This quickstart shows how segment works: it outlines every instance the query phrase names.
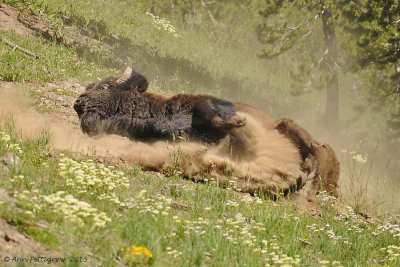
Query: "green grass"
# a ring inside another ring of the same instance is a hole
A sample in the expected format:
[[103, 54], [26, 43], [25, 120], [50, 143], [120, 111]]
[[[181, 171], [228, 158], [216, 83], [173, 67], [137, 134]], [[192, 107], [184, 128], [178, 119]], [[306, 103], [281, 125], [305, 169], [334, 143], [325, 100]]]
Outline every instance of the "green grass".
[[[185, 86], [180, 86], [185, 92], [205, 92], [217, 95], [221, 92], [228, 94], [233, 98], [237, 95], [242, 102], [244, 97], [250, 98], [249, 93], [264, 96], [263, 100], [274, 102], [276, 106], [285, 104], [285, 100], [278, 95], [283, 91], [288, 92], [289, 88], [285, 86], [275, 87], [276, 77], [289, 78], [288, 73], [283, 65], [274, 61], [267, 63], [257, 56], [259, 45], [255, 42], [248, 46], [238, 46], [237, 39], [231, 40], [230, 35], [245, 36], [253, 41], [254, 33], [246, 28], [235, 27], [234, 33], [225, 33], [214, 40], [202, 31], [194, 31], [178, 26], [174, 27], [179, 37], [165, 30], [159, 30], [142, 5], [135, 5], [128, 1], [101, 2], [76, 0], [68, 2], [57, 0], [43, 1], [39, 0], [19, 1], [7, 0], [6, 3], [22, 7], [28, 7], [45, 18], [51, 23], [61, 37], [65, 35], [66, 24], [61, 17], [69, 17], [73, 26], [79, 32], [91, 32], [97, 40], [112, 43], [109, 48], [103, 45], [99, 47], [83, 49], [81, 55], [89, 62], [114, 68], [120, 69], [123, 64], [128, 64], [144, 72], [150, 77], [159, 75], [163, 82], [171, 83], [167, 85], [170, 91], [174, 84], [174, 77], [178, 77], [181, 83], [190, 82]], [[284, 80], [278, 81], [279, 85], [288, 84]], [[265, 106], [265, 102], [258, 101], [260, 106]], [[220, 31], [218, 35], [224, 32]]]
[[[157, 29], [147, 12], [149, 8], [149, 2], [145, 6], [143, 3], [133, 4], [129, 1], [93, 1], [75, 0], [71, 1], [51, 0], [27, 0], [21, 1], [7, 0], [6, 3], [21, 7], [28, 7], [47, 20], [60, 37], [64, 37], [68, 31], [64, 28], [74, 28], [76, 32], [90, 32], [95, 38], [104, 44], [78, 48], [81, 58], [100, 68], [115, 68], [121, 70], [126, 63], [142, 71], [150, 78], [158, 76], [162, 91], [176, 93], [180, 92], [205, 93], [221, 96], [234, 100], [256, 104], [272, 116], [288, 116], [295, 117], [305, 125], [314, 124], [324, 111], [325, 94], [323, 90], [312, 89], [305, 82], [304, 87], [305, 93], [298, 97], [291, 96], [293, 81], [289, 74], [301, 63], [306, 55], [298, 51], [291, 51], [274, 60], [263, 60], [258, 57], [262, 47], [254, 38], [254, 25], [244, 19], [242, 25], [233, 25], [229, 34], [218, 28], [213, 30], [218, 35], [214, 40], [203, 31], [194, 31], [176, 24], [176, 31], [181, 37], [176, 37], [168, 31]], [[345, 119], [351, 118], [354, 113], [353, 106], [364, 101], [365, 92], [358, 90], [356, 98], [352, 92], [355, 82], [360, 80], [358, 75], [341, 73], [341, 115]], [[91, 78], [81, 72], [77, 73], [76, 77], [84, 76], [85, 82], [101, 76], [95, 70]], [[364, 122], [362, 127], [366, 128], [370, 123]], [[63, 21], [63, 17], [69, 18], [69, 22]], [[257, 12], [253, 11], [252, 17], [257, 16]], [[298, 110], [303, 110], [300, 117]], [[85, 68], [91, 72], [92, 67]], [[254, 24], [257, 18], [252, 18]], [[108, 74], [116, 72], [110, 70]]]
[[111, 69], [85, 62], [77, 57], [73, 49], [58, 45], [53, 41], [47, 41], [40, 38], [32, 37], [21, 37], [17, 35], [0, 30], [1, 36], [6, 38], [19, 46], [41, 55], [40, 59], [36, 59], [25, 54], [17, 49], [15, 50], [0, 40], [0, 75], [1, 79], [7, 81], [30, 82], [50, 82], [62, 80], [75, 79], [82, 81], [92, 81], [99, 77], [103, 77], [113, 71]]
[[[257, 59], [255, 55], [249, 57], [247, 53], [240, 53], [240, 49], [234, 49], [226, 46], [210, 45], [210, 40], [202, 33], [194, 32], [183, 29], [176, 29], [176, 33], [181, 37], [175, 37], [174, 34], [164, 30], [160, 30], [155, 27], [150, 16], [144, 13], [146, 11], [141, 9], [140, 5], [134, 5], [128, 1], [103, 2], [99, 5], [98, 1], [88, 1], [76, 0], [68, 2], [57, 0], [45, 1], [35, 0], [33, 1], [22, 1], [31, 5], [36, 10], [42, 13], [53, 16], [60, 16], [60, 14], [68, 14], [77, 20], [83, 26], [94, 29], [101, 37], [105, 38], [107, 34], [117, 36], [129, 40], [135, 46], [150, 54], [154, 54], [160, 57], [165, 58], [169, 57], [177, 60], [188, 61], [190, 65], [198, 69], [203, 70], [211, 74], [215, 77], [221, 77], [238, 78], [242, 79], [256, 76], [260, 79], [265, 79], [265, 75], [259, 69], [262, 61]], [[239, 73], [236, 67], [244, 62], [248, 63], [248, 68]], [[17, 3], [14, 1], [7, 1], [11, 3]]]
[[65, 96], [76, 97], [76, 98], [80, 95], [77, 93], [67, 89], [56, 88], [52, 90], [57, 94], [61, 96]]
[[[17, 206], [2, 205], [1, 214], [15, 225], [19, 230], [31, 235], [36, 240], [65, 254], [82, 256], [95, 255], [104, 266], [113, 266], [125, 256], [120, 250], [130, 246], [144, 246], [154, 255], [148, 262], [146, 257], [134, 259], [145, 265], [164, 266], [259, 266], [270, 263], [274, 266], [281, 266], [278, 259], [273, 262], [274, 255], [269, 253], [278, 253], [280, 258], [289, 257], [300, 259], [300, 266], [321, 266], [320, 261], [340, 261], [343, 266], [377, 266], [383, 264], [387, 266], [399, 266], [400, 258], [389, 261], [382, 248], [398, 244], [399, 238], [388, 232], [379, 232], [377, 223], [369, 223], [349, 210], [338, 212], [330, 206], [332, 200], [325, 200], [319, 216], [314, 217], [306, 213], [300, 213], [296, 207], [260, 199], [242, 196], [230, 190], [218, 188], [212, 184], [198, 184], [183, 180], [176, 176], [160, 178], [141, 171], [137, 166], [118, 168], [129, 180], [129, 188], [112, 189], [121, 202], [133, 201], [130, 208], [124, 207], [111, 201], [98, 199], [103, 187], [99, 184], [95, 184], [82, 193], [78, 189], [79, 181], [69, 186], [65, 184], [67, 177], [76, 179], [76, 175], [68, 176], [60, 176], [61, 160], [56, 152], [51, 153], [57, 157], [49, 157], [50, 143], [49, 134], [45, 131], [35, 139], [19, 140], [10, 122], [7, 130], [11, 137], [10, 143], [19, 143], [23, 152], [19, 154], [23, 162], [23, 167], [20, 173], [3, 173], [0, 186], [15, 194]], [[95, 228], [91, 219], [84, 219], [81, 227], [61, 214], [53, 212], [49, 208], [39, 211], [32, 208], [35, 198], [21, 198], [24, 190], [37, 196], [51, 195], [61, 190], [81, 201], [85, 201], [95, 208], [97, 213], [104, 212], [112, 220], [103, 228]], [[6, 141], [0, 141], [0, 154], [6, 153]], [[35, 226], [44, 221], [48, 225], [45, 229]], [[13, 175], [22, 175], [13, 181]], [[97, 164], [95, 168], [104, 168]]]

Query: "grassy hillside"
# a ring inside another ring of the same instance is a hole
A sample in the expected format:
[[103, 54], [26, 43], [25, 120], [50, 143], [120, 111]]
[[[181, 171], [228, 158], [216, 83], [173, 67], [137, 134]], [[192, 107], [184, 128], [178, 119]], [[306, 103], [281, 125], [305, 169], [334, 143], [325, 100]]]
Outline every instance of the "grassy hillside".
[[[99, 38], [106, 39], [111, 36], [124, 40], [128, 46], [129, 51], [123, 51], [124, 47], [118, 47], [121, 53], [131, 57], [129, 63], [138, 64], [140, 68], [145, 66], [141, 60], [140, 54], [144, 53], [162, 58], [166, 58], [172, 61], [181, 62], [189, 67], [205, 72], [216, 78], [226, 78], [240, 81], [247, 79], [255, 80], [259, 82], [265, 82], [269, 80], [260, 69], [262, 61], [257, 59], [256, 54], [250, 55], [249, 50], [239, 53], [239, 48], [219, 46], [211, 44], [204, 34], [176, 28], [167, 20], [151, 14], [143, 9], [140, 4], [133, 4], [128, 1], [75, 1], [66, 2], [57, 0], [45, 1], [26, 1], [37, 13], [53, 17], [62, 21], [67, 15], [71, 23], [94, 30]], [[240, 70], [239, 65], [247, 67]]]
[[86, 81], [93, 80], [95, 77], [107, 75], [113, 70], [90, 63], [79, 58], [71, 48], [63, 47], [52, 41], [46, 41], [41, 38], [35, 37], [22, 37], [12, 33], [7, 33], [0, 28], [0, 33], [2, 37], [22, 47], [28, 48], [41, 56], [38, 60], [36, 60], [19, 51], [14, 50], [4, 42], [0, 42], [0, 78], [5, 81], [26, 82], [51, 82], [55, 81], [73, 79], [81, 81]]
[[[57, 40], [66, 43], [68, 38], [66, 32], [72, 28], [84, 34], [88, 33], [95, 39], [107, 44], [79, 50], [89, 62], [113, 68], [121, 69], [121, 64], [128, 64], [142, 71], [150, 78], [156, 78], [169, 88], [176, 87], [176, 80], [187, 85], [175, 90], [183, 90], [191, 92], [210, 92], [217, 95], [222, 94], [228, 94], [230, 99], [251, 102], [268, 109], [273, 113], [276, 107], [284, 108], [288, 101], [278, 96], [282, 91], [289, 92], [289, 88], [281, 83], [284, 78], [289, 76], [283, 65], [278, 60], [267, 63], [257, 56], [260, 47], [255, 39], [249, 46], [239, 45], [240, 40], [232, 41], [221, 32], [221, 36], [213, 39], [203, 31], [194, 31], [181, 27], [176, 27], [167, 19], [152, 15], [141, 4], [133, 4], [129, 1], [101, 1], [85, 1], [77, 0], [68, 2], [56, 0], [48, 1], [13, 1], [8, 0], [4, 2], [18, 6], [32, 9], [33, 12], [46, 18], [56, 31]], [[254, 32], [239, 28], [232, 33], [246, 39], [254, 39]]]
[[399, 249], [400, 227], [390, 221], [383, 223], [368, 221], [356, 214], [351, 207], [338, 211], [335, 207], [336, 199], [321, 194], [321, 209], [313, 214], [301, 212], [293, 205], [271, 202], [265, 199], [238, 194], [231, 190], [218, 188], [212, 180], [204, 185], [182, 180], [179, 176], [156, 176], [143, 172], [137, 167], [117, 167], [97, 162], [98, 158], [87, 158], [83, 160], [75, 160], [73, 155], [59, 153], [49, 157], [51, 150], [47, 131], [33, 139], [20, 140], [13, 132], [12, 123], [0, 131], [0, 154], [11, 150], [17, 153], [23, 161], [23, 168], [10, 174], [2, 172], [1, 187], [12, 193], [16, 201], [15, 205], [1, 203], [1, 216], [23, 233], [29, 234], [36, 240], [60, 252], [65, 256], [83, 256], [81, 264], [65, 263], [69, 266], [100, 264], [104, 266], [115, 266], [118, 262], [136, 266], [152, 265], [157, 266], [342, 266], [396, 266], [400, 264]]

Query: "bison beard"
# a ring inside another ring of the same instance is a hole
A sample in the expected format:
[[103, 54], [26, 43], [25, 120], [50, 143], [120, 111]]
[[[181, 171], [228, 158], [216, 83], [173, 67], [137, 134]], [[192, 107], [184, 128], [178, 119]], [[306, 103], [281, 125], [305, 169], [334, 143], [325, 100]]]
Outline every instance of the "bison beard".
[[[221, 184], [230, 180], [224, 174], [228, 173], [240, 179], [236, 182], [242, 192], [254, 193], [264, 193], [276, 199], [280, 194], [286, 195], [302, 188], [308, 180], [312, 180], [312, 189], [309, 195], [310, 200], [322, 188], [335, 194], [339, 175], [339, 165], [334, 152], [328, 145], [321, 145], [310, 136], [305, 130], [289, 119], [284, 119], [276, 122], [256, 108], [243, 104], [234, 104], [228, 101], [205, 95], [178, 94], [170, 98], [146, 92], [148, 85], [146, 78], [140, 74], [128, 69], [120, 79], [109, 77], [97, 83], [90, 84], [74, 104], [74, 108], [78, 114], [83, 132], [91, 136], [102, 133], [122, 135], [134, 140], [157, 141], [161, 139], [174, 139], [178, 137], [198, 141], [204, 144], [216, 144], [218, 153], [211, 155], [205, 150], [186, 152], [180, 163], [184, 175], [193, 178], [198, 174], [206, 172], [217, 177]], [[160, 165], [160, 171], [168, 167], [168, 162]]]

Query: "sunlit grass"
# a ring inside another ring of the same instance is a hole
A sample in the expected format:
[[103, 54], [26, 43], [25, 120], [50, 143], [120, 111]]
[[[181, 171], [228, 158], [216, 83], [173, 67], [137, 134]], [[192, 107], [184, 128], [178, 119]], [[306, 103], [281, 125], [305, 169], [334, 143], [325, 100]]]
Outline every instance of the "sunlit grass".
[[49, 82], [72, 79], [83, 81], [91, 81], [99, 77], [110, 74], [112, 70], [99, 66], [85, 62], [76, 55], [73, 49], [64, 47], [59, 45], [53, 41], [48, 41], [35, 37], [22, 37], [15, 34], [5, 32], [0, 29], [0, 35], [9, 40], [17, 45], [41, 55], [38, 59], [31, 57], [18, 50], [11, 47], [0, 41], [0, 78], [5, 81], [30, 82]]
[[338, 152], [338, 155], [341, 160], [341, 187], [343, 202], [353, 206], [357, 212], [361, 211], [370, 215], [379, 216], [386, 216], [389, 214], [398, 214], [400, 211], [400, 197], [398, 193], [400, 189], [400, 185], [395, 181], [399, 176], [399, 166], [396, 159], [384, 161], [385, 155], [381, 149], [377, 149], [370, 154], [363, 153], [359, 150], [343, 150]]
[[[367, 266], [383, 264], [394, 266], [400, 263], [396, 247], [400, 237], [400, 227], [393, 222], [370, 223], [356, 213], [353, 208], [337, 211], [335, 199], [322, 197], [321, 217], [314, 217], [306, 213], [299, 212], [296, 207], [238, 194], [233, 191], [219, 188], [211, 184], [197, 184], [175, 176], [161, 178], [141, 171], [137, 166], [121, 168], [98, 164], [94, 161], [74, 161], [73, 156], [47, 157], [51, 149], [49, 136], [45, 131], [35, 139], [22, 140], [12, 131], [3, 131], [3, 137], [0, 142], [0, 150], [2, 154], [10, 149], [9, 143], [19, 142], [22, 151], [20, 155], [24, 165], [20, 172], [2, 173], [1, 187], [14, 194], [18, 206], [1, 205], [1, 214], [24, 232], [31, 234], [36, 240], [68, 255], [81, 251], [98, 256], [97, 260], [106, 265], [115, 265], [119, 261], [129, 264], [139, 264], [159, 266], [186, 266], [201, 265], [224, 266], [285, 266]], [[106, 223], [96, 223], [92, 218], [96, 214], [102, 218], [108, 218]], [[119, 181], [129, 184], [129, 188], [114, 190]], [[44, 220], [49, 225], [45, 230], [34, 226]], [[104, 197], [104, 185], [112, 198]], [[134, 251], [126, 252], [126, 248], [141, 248]], [[105, 183], [109, 178], [117, 180]], [[101, 179], [93, 184], [92, 179]], [[90, 210], [80, 209], [82, 205]]]

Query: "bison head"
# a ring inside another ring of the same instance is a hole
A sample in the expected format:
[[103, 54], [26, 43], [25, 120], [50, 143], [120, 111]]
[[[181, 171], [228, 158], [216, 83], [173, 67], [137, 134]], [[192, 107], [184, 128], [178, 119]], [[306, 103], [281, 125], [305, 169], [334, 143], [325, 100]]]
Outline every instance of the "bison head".
[[[104, 79], [96, 83], [89, 84], [86, 88], [85, 92], [81, 94], [74, 104], [74, 110], [76, 111], [81, 122], [82, 131], [89, 135], [95, 135], [106, 128], [110, 128], [112, 126], [103, 125], [106, 120], [111, 116], [114, 116], [119, 113], [118, 111], [120, 107], [119, 103], [124, 96], [125, 92], [133, 95], [137, 94], [139, 95], [147, 90], [148, 86], [147, 79], [142, 75], [134, 71], [128, 67], [120, 78], [110, 77]], [[126, 123], [119, 121], [120, 124]]]
[[84, 93], [76, 100], [74, 104], [74, 108], [77, 113], [81, 123], [81, 128], [83, 132], [91, 136], [98, 134], [100, 131], [100, 125], [101, 121], [107, 118], [111, 111], [115, 102], [112, 92], [105, 90], [100, 91], [89, 91]]
[[74, 104], [74, 108], [79, 117], [82, 131], [91, 136], [101, 133], [116, 134], [129, 137], [136, 140], [143, 139], [147, 140], [160, 137], [168, 137], [177, 132], [181, 132], [191, 127], [191, 115], [186, 109], [164, 117], [166, 106], [164, 97], [150, 94], [145, 92], [148, 86], [148, 82], [144, 76], [128, 68], [120, 79], [109, 77], [99, 82], [90, 84], [84, 93], [80, 95]]
[[80, 119], [84, 113], [102, 110], [106, 106], [109, 110], [109, 105], [113, 100], [118, 92], [128, 91], [141, 93], [146, 91], [148, 87], [148, 82], [146, 78], [141, 74], [134, 71], [128, 67], [120, 78], [108, 77], [96, 83], [92, 83], [87, 86], [85, 93], [81, 94], [74, 104], [74, 108]]

